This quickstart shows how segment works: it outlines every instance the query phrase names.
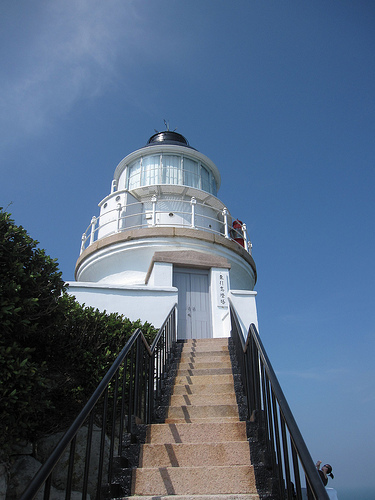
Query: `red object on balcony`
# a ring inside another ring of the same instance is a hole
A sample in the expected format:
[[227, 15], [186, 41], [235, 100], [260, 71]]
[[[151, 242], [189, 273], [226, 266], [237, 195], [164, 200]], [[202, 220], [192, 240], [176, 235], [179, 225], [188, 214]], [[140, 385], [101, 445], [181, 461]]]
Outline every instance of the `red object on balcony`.
[[242, 221], [241, 221], [237, 219], [233, 222], [232, 227], [233, 225], [233, 232], [232, 230], [233, 236], [233, 238], [231, 238], [243, 247], [244, 247], [244, 240], [242, 236]]

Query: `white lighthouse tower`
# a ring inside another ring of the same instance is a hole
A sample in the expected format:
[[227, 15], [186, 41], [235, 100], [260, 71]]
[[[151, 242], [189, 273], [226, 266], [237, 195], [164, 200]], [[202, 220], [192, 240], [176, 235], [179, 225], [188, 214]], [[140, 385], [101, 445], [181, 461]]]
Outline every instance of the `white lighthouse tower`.
[[234, 219], [225, 205], [216, 195], [220, 185], [220, 174], [215, 164], [207, 157], [193, 148], [181, 134], [167, 130], [153, 135], [144, 147], [129, 154], [116, 167], [109, 194], [99, 204], [99, 216], [94, 216], [82, 237], [81, 252], [76, 265], [75, 274], [76, 282], [69, 282], [69, 291], [79, 302], [110, 312], [120, 313], [133, 320], [149, 321], [159, 328], [174, 304], [178, 303], [178, 339], [194, 338], [227, 337], [230, 333], [229, 299], [233, 302], [244, 328], [257, 321], [254, 286], [256, 281], [256, 269], [246, 231], [246, 224]]

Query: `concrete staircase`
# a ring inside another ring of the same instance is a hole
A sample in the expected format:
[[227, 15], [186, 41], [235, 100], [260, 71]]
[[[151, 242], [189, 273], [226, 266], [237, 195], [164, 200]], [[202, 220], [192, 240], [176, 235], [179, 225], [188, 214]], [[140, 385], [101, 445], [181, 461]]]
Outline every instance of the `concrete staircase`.
[[147, 500], [158, 499], [188, 500], [192, 499], [209, 500], [219, 499], [226, 500], [255, 500], [260, 498], [256, 488], [254, 470], [250, 460], [250, 452], [246, 434], [246, 423], [239, 420], [228, 348], [228, 339], [188, 340], [184, 345], [165, 424], [153, 424], [149, 427], [146, 442], [142, 446], [138, 468], [133, 470], [131, 499]]

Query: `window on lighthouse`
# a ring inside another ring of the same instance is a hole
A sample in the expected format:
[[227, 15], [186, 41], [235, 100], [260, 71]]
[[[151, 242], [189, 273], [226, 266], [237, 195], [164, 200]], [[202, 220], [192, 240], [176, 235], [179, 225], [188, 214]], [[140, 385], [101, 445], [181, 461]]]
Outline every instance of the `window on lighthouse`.
[[142, 159], [142, 165], [141, 172], [142, 170], [141, 181], [141, 186], [147, 185], [160, 184], [160, 155], [154, 155], [152, 156], [147, 156]]
[[181, 179], [181, 157], [176, 155], [163, 155], [162, 160], [162, 184], [182, 184]]
[[184, 156], [163, 154], [161, 155], [148, 155], [136, 160], [129, 165], [127, 170], [128, 180], [127, 184], [129, 190], [144, 186], [159, 184], [163, 184], [182, 185], [189, 186], [206, 191], [216, 196], [217, 190], [216, 180], [211, 171], [199, 162], [190, 158]]
[[183, 184], [189, 186], [199, 188], [198, 163], [188, 158], [184, 158], [183, 161], [183, 167], [184, 179]]
[[141, 164], [140, 160], [138, 160], [134, 162], [129, 166], [128, 183], [128, 189], [130, 190], [140, 186], [140, 174]]
[[208, 171], [205, 167], [201, 166], [201, 178], [202, 184], [201, 189], [208, 192], [211, 192], [210, 180], [210, 176]]

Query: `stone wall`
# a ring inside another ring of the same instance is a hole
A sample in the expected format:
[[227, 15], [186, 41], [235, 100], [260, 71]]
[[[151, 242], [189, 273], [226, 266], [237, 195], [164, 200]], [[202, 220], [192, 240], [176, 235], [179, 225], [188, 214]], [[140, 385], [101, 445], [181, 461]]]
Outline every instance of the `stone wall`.
[[[18, 500], [41, 466], [47, 459], [60, 440], [64, 433], [60, 432], [38, 439], [34, 444], [28, 443], [14, 448], [10, 464], [0, 466], [0, 500]], [[73, 485], [72, 500], [81, 498], [85, 461], [88, 427], [83, 427], [78, 431], [75, 452], [75, 461], [73, 475]], [[94, 426], [92, 438], [90, 466], [88, 480], [88, 499], [96, 495], [99, 460], [101, 429]], [[65, 490], [69, 456], [69, 446], [63, 454], [53, 472], [51, 500], [65, 500]], [[105, 435], [104, 461], [108, 463], [110, 443], [108, 437]], [[36, 500], [43, 500], [43, 489], [36, 496]]]

